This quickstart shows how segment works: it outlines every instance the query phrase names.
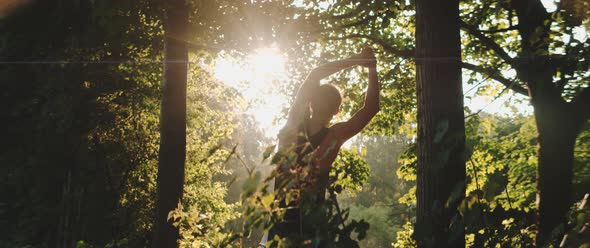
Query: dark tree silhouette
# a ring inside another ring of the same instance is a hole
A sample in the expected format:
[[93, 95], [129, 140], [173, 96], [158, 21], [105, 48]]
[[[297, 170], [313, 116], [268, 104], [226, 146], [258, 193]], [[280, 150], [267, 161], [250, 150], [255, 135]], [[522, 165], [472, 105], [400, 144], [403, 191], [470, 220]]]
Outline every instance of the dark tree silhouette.
[[[550, 49], [551, 44], [558, 40], [558, 32], [571, 32], [572, 27], [580, 25], [582, 21], [575, 11], [584, 11], [581, 1], [560, 1], [558, 10], [550, 14], [539, 0], [524, 0], [522, 1], [511, 1], [503, 7], [516, 15], [518, 23], [505, 30], [517, 30], [521, 39], [516, 49], [501, 46], [495, 34], [488, 34], [479, 29], [477, 21], [469, 20], [462, 24], [462, 28], [479, 41], [486, 50], [490, 50], [506, 64], [516, 71], [516, 79], [503, 78], [497, 69], [464, 63], [463, 67], [484, 74], [503, 84], [517, 93], [529, 96], [532, 105], [537, 126], [539, 147], [538, 154], [537, 188], [538, 194], [538, 231], [536, 242], [538, 246], [544, 246], [548, 241], [558, 245], [565, 230], [566, 214], [573, 202], [572, 189], [574, 150], [576, 139], [590, 116], [590, 87], [588, 87], [587, 78], [579, 78], [587, 71], [590, 64], [582, 58], [590, 56], [587, 41], [576, 45], [573, 39], [562, 45], [566, 54], [561, 54]], [[558, 31], [550, 29], [551, 25], [560, 21], [551, 14], [557, 14], [563, 17]], [[518, 53], [517, 57], [511, 57], [509, 51]], [[562, 230], [554, 233], [553, 230]]]
[[464, 247], [464, 226], [457, 208], [465, 193], [465, 165], [464, 161], [465, 139], [461, 67], [460, 30], [458, 1], [436, 1], [422, 0], [416, 2], [416, 69], [418, 104], [418, 136], [417, 151], [418, 157], [417, 180], [417, 220], [415, 232], [419, 247]]
[[158, 171], [156, 208], [153, 247], [178, 247], [177, 241], [179, 237], [179, 231], [168, 219], [168, 213], [175, 208], [182, 199], [186, 151], [186, 92], [187, 84], [188, 52], [185, 40], [188, 23], [188, 8], [185, 0], [170, 0], [166, 2], [165, 31], [165, 57], [160, 125], [160, 145]]
[[559, 240], [560, 235], [555, 238], [551, 238], [551, 233], [559, 224], [564, 223], [566, 214], [572, 202], [571, 196], [573, 169], [573, 154], [576, 138], [580, 131], [590, 112], [589, 103], [590, 89], [586, 89], [569, 103], [561, 97], [561, 87], [559, 83], [554, 84], [553, 77], [556, 70], [554, 59], [549, 56], [543, 56], [549, 51], [549, 44], [545, 39], [550, 33], [549, 26], [545, 23], [550, 18], [541, 1], [512, 1], [512, 7], [518, 16], [519, 24], [518, 28], [521, 38], [521, 57], [526, 58], [515, 61], [519, 78], [526, 83], [534, 110], [539, 137], [538, 177], [537, 181], [538, 197], [538, 219], [539, 229], [536, 240], [537, 246], [542, 246], [551, 239]]

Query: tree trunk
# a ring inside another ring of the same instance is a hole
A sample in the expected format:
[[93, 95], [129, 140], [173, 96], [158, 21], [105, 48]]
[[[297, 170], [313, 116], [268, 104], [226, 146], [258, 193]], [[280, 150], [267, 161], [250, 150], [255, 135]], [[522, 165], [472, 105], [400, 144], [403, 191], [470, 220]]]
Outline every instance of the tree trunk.
[[[539, 111], [539, 109], [535, 109], [535, 117], [537, 121], [537, 126], [539, 130], [539, 163], [537, 171], [537, 206], [539, 214], [538, 222], [539, 228], [536, 241], [538, 247], [543, 247], [548, 242], [552, 242], [559, 247], [559, 241], [563, 235], [566, 222], [566, 215], [572, 203], [572, 198], [571, 194], [572, 188], [573, 164], [574, 156], [574, 146], [576, 142], [577, 131], [572, 128], [568, 128], [563, 119], [552, 119], [546, 118], [552, 115], [556, 117], [564, 114]], [[554, 229], [561, 226], [559, 225], [564, 224], [561, 228], [556, 230], [553, 237], [551, 235]]]
[[581, 125], [567, 107], [566, 103], [560, 99], [556, 102], [550, 101], [550, 97], [532, 99], [535, 110], [535, 117], [537, 125], [539, 146], [538, 155], [537, 192], [538, 224], [538, 231], [536, 241], [537, 247], [544, 247], [549, 241], [557, 247], [565, 231], [566, 215], [572, 203], [571, 193], [572, 189], [574, 149], [576, 138]]
[[418, 158], [417, 181], [417, 222], [415, 228], [415, 236], [419, 247], [465, 247], [464, 224], [458, 210], [459, 203], [463, 200], [465, 192], [465, 135], [461, 67], [461, 60], [458, 0], [446, 1], [418, 0], [416, 4], [416, 57], [418, 108], [418, 135], [417, 152]]
[[521, 39], [521, 52], [517, 60], [516, 68], [519, 79], [527, 83], [529, 94], [534, 110], [535, 119], [538, 131], [539, 148], [538, 152], [537, 191], [538, 230], [535, 243], [539, 247], [544, 247], [549, 243], [553, 243], [557, 247], [565, 231], [566, 215], [572, 203], [573, 154], [576, 138], [584, 121], [580, 114], [568, 103], [563, 99], [557, 85], [552, 81], [556, 70], [555, 65], [547, 56], [549, 49], [548, 38], [550, 29], [546, 22], [551, 19], [540, 0], [522, 0], [520, 1], [511, 1], [511, 6], [516, 12], [519, 24], [518, 28]]
[[171, 210], [175, 209], [182, 198], [184, 179], [184, 167], [186, 151], [186, 97], [188, 57], [188, 53], [185, 40], [188, 23], [188, 8], [185, 0], [170, 0], [166, 2], [165, 33], [165, 58], [163, 82], [163, 90], [160, 123], [160, 144], [157, 183], [156, 210], [154, 232], [153, 247], [178, 247], [177, 241], [179, 237], [179, 230], [167, 220], [168, 214]]

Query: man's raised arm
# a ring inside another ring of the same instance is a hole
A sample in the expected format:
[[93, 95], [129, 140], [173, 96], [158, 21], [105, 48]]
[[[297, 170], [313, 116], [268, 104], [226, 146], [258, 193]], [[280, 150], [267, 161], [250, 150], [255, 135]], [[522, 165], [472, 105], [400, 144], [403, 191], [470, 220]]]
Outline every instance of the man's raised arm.
[[337, 134], [343, 141], [348, 139], [360, 132], [380, 110], [379, 97], [380, 85], [377, 77], [376, 62], [373, 52], [370, 48], [366, 48], [362, 53], [364, 58], [362, 65], [369, 68], [368, 79], [369, 79], [367, 92], [365, 98], [363, 107], [351, 117], [348, 121], [337, 124]]
[[301, 121], [310, 100], [311, 93], [320, 86], [320, 80], [325, 78], [341, 70], [357, 65], [361, 65], [362, 63], [366, 63], [366, 60], [362, 58], [362, 54], [336, 61], [329, 62], [315, 68], [309, 73], [306, 79], [298, 91], [294, 102], [290, 109], [287, 122], [285, 128], [287, 129], [296, 127]]

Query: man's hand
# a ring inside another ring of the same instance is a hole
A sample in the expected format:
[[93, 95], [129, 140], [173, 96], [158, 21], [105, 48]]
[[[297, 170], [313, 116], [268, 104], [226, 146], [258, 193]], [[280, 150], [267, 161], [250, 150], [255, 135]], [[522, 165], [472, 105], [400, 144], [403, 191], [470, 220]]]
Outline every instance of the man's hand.
[[361, 66], [371, 68], [375, 68], [376, 66], [376, 60], [374, 52], [370, 47], [367, 46], [363, 48], [363, 49], [359, 55], [359, 58], [362, 60], [360, 64]]

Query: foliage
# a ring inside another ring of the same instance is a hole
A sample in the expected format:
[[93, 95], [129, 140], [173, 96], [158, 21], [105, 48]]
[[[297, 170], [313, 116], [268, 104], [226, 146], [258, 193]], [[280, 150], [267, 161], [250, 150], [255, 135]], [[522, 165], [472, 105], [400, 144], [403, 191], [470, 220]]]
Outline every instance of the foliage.
[[590, 187], [590, 166], [588, 166], [590, 162], [590, 120], [585, 125], [576, 142], [576, 146], [574, 152], [575, 155], [574, 160], [574, 171], [576, 172], [573, 179], [573, 193], [574, 199], [578, 200], [583, 198], [585, 194], [587, 194]]
[[[266, 232], [281, 225], [281, 221], [294, 206], [305, 217], [303, 232], [289, 233], [287, 237], [277, 235], [269, 238], [269, 244], [274, 244], [280, 247], [304, 246], [309, 247], [358, 247], [356, 239], [361, 240], [365, 238], [369, 225], [364, 221], [348, 220], [350, 209], [340, 209], [335, 191], [350, 190], [355, 190], [367, 180], [368, 165], [354, 153], [350, 151], [340, 150], [338, 161], [335, 165], [340, 173], [331, 173], [330, 182], [329, 197], [323, 201], [311, 200], [316, 196], [313, 192], [317, 185], [315, 173], [305, 167], [297, 166], [297, 153], [281, 150], [272, 156], [272, 162], [278, 166], [269, 176], [261, 182], [261, 172], [250, 171], [250, 177], [245, 181], [241, 197], [243, 210], [243, 233], [236, 233], [235, 237], [247, 238], [256, 227], [263, 225]], [[347, 172], [362, 172], [355, 176]], [[268, 191], [274, 185], [274, 192]], [[307, 233], [312, 230], [316, 232]]]
[[396, 242], [392, 244], [393, 247], [398, 248], [413, 247], [417, 247], [417, 244], [413, 237], [413, 225], [410, 221], [403, 225], [403, 230], [398, 232], [397, 235]]
[[360, 191], [354, 194], [345, 194], [339, 195], [339, 201], [343, 207], [350, 207], [350, 214], [351, 218], [363, 219], [369, 223], [371, 227], [367, 233], [367, 237], [359, 242], [360, 247], [388, 247], [395, 239], [395, 233], [401, 230], [404, 223], [412, 218], [413, 208], [398, 202], [405, 192], [412, 186], [412, 182], [408, 183], [401, 180], [392, 172], [398, 168], [399, 164], [397, 161], [400, 154], [405, 148], [407, 141], [404, 135], [397, 135], [393, 137], [377, 136], [363, 136], [357, 137], [353, 144], [353, 149], [361, 151], [359, 152], [371, 168], [368, 182], [363, 185]]
[[[32, 1], [0, 16], [1, 83], [5, 144], [0, 155], [0, 239], [0, 247], [145, 247], [150, 245], [152, 229], [157, 158], [162, 49], [161, 1], [64, 1]], [[185, 199], [170, 216], [181, 228], [181, 246], [250, 246], [246, 239], [255, 237], [256, 225], [268, 230], [272, 224], [267, 217], [286, 210], [278, 205], [288, 194], [276, 194], [268, 191], [276, 172], [267, 178], [268, 168], [259, 165], [263, 137], [253, 121], [242, 117], [240, 94], [215, 81], [208, 71], [218, 51], [240, 56], [257, 47], [276, 42], [289, 57], [289, 81], [283, 85], [284, 91], [292, 93], [311, 68], [325, 61], [350, 55], [368, 43], [377, 46], [380, 71], [382, 110], [364, 133], [354, 151], [342, 150], [332, 172], [334, 193], [318, 211], [324, 238], [343, 241], [351, 246], [384, 247], [397, 236], [396, 248], [416, 246], [412, 238], [415, 202], [414, 110], [415, 106], [414, 65], [412, 59], [414, 24], [414, 7], [411, 1], [330, 1], [252, 1], [224, 1], [191, 1], [191, 36], [185, 37], [192, 54], [189, 79]], [[468, 223], [468, 243], [473, 246], [531, 246], [536, 228], [534, 218], [536, 192], [537, 132], [534, 120], [529, 116], [501, 117], [483, 114], [467, 118], [469, 148], [467, 197], [461, 209]], [[463, 61], [478, 66], [467, 68], [468, 82], [481, 95], [495, 96], [526, 86], [513, 66], [475, 34], [479, 30], [516, 59], [521, 50], [516, 17], [505, 1], [476, 0], [462, 2], [462, 21], [476, 28], [474, 32], [465, 25], [463, 36]], [[548, 56], [554, 65], [553, 78], [563, 99], [572, 102], [588, 84], [588, 54], [588, 40], [574, 33], [589, 28], [587, 2], [570, 1], [580, 7], [560, 6], [548, 16]], [[590, 187], [590, 131], [587, 121], [577, 140], [574, 156], [573, 196], [580, 206]], [[343, 120], [360, 108], [365, 89], [363, 72], [352, 69], [328, 80], [342, 88], [346, 100], [338, 119]], [[587, 204], [584, 209], [573, 204], [566, 228], [567, 241], [574, 245], [582, 242], [589, 215]], [[513, 83], [505, 86], [488, 84], [501, 76]], [[253, 170], [263, 170], [258, 177]]]
[[[578, 59], [588, 56], [588, 35], [583, 35], [588, 26], [588, 3], [584, 1], [558, 1], [556, 10], [550, 10], [548, 14], [540, 1], [509, 1], [475, 0], [461, 2], [462, 38], [462, 50], [463, 66], [470, 78], [467, 83], [473, 86], [477, 94], [498, 97], [512, 91], [528, 96], [540, 96], [532, 100], [539, 106], [549, 106], [549, 109], [536, 109], [536, 112], [550, 117], [539, 119], [541, 125], [553, 122], [545, 133], [562, 132], [574, 132], [588, 117], [588, 61]], [[380, 47], [384, 68], [393, 71], [399, 66], [394, 61], [401, 61], [402, 67], [412, 68], [410, 60], [413, 55], [414, 7], [413, 2], [395, 1], [387, 4], [377, 1], [363, 1], [357, 2], [345, 1], [333, 2], [317, 0], [319, 1], [304, 1], [302, 5], [308, 22], [317, 24], [312, 28], [302, 30], [306, 33], [307, 42], [317, 42], [326, 51], [342, 50], [351, 51], [357, 46], [356, 42], [363, 44], [370, 43]], [[394, 131], [396, 117], [412, 111], [415, 102], [401, 101], [405, 96], [414, 95], [411, 90], [402, 95], [384, 93], [383, 102], [400, 104], [413, 107], [392, 113], [386, 111], [387, 122], [379, 122], [385, 133]], [[394, 71], [400, 77], [415, 74], [411, 70]], [[403, 89], [406, 82], [412, 81], [396, 78], [403, 84], [398, 88]], [[354, 111], [354, 107], [350, 108], [344, 107], [346, 111]], [[563, 127], [574, 123], [576, 127]], [[520, 10], [519, 5], [528, 10]], [[390, 91], [384, 86], [384, 92]], [[567, 118], [555, 117], [567, 115]]]
[[472, 155], [467, 164], [468, 179], [467, 196], [462, 208], [465, 218], [468, 235], [472, 236], [474, 240], [472, 246], [486, 246], [503, 245], [523, 247], [532, 245], [533, 236], [534, 215], [536, 163], [535, 157], [536, 131], [531, 117], [512, 120], [491, 116], [481, 120], [477, 117], [468, 120], [469, 132], [475, 136], [468, 136], [468, 143], [473, 149]]
[[[528, 81], [524, 78], [524, 68], [518, 68], [508, 57], [498, 53], [505, 52], [512, 56], [532, 56], [526, 54], [518, 37], [523, 32], [516, 24], [527, 20], [518, 20], [515, 10], [506, 2], [479, 0], [462, 2], [462, 20], [466, 23], [463, 27], [469, 36], [463, 39], [463, 51], [465, 60], [482, 66], [480, 68], [473, 70], [473, 78], [477, 72], [488, 77], [484, 80], [498, 79], [498, 76], [507, 78], [508, 82], [513, 81], [515, 86], [503, 85], [508, 89], [516, 90], [516, 86]], [[581, 27], [588, 24], [587, 15], [580, 14], [590, 11], [589, 4], [571, 0], [572, 4], [563, 4], [548, 15], [544, 25], [548, 28], [549, 35], [544, 38], [549, 50], [544, 54], [537, 54], [541, 56], [553, 56], [561, 58], [559, 63], [555, 63], [555, 78], [559, 80], [561, 94], [566, 99], [571, 99], [581, 91], [588, 84], [583, 82], [588, 68], [588, 63], [577, 58], [586, 57], [589, 50], [587, 37], [573, 34]], [[512, 70], [521, 70], [515, 80], [500, 72]], [[544, 30], [538, 30], [538, 39], [544, 36]], [[499, 45], [500, 49], [492, 48], [494, 43]], [[571, 8], [574, 4], [578, 8]]]
[[362, 205], [352, 204], [350, 207], [350, 218], [355, 219], [361, 219], [370, 224], [370, 228], [368, 229], [366, 238], [359, 242], [360, 247], [388, 247], [395, 238], [393, 235], [400, 231], [401, 229], [395, 215], [392, 214], [392, 210], [390, 206], [376, 203], [376, 204], [366, 207]]
[[[502, 117], [484, 114], [473, 116], [466, 121], [467, 142], [471, 155], [467, 163], [467, 170], [468, 182], [466, 196], [460, 210], [464, 216], [467, 228], [467, 242], [469, 246], [478, 247], [496, 246], [527, 247], [533, 245], [535, 225], [536, 177], [536, 130], [533, 117], [528, 116]], [[406, 180], [414, 180], [413, 159], [413, 150], [409, 149], [400, 160], [403, 164], [398, 171], [400, 177]], [[579, 173], [574, 180], [574, 188], [578, 188], [588, 182], [584, 173]], [[406, 235], [398, 233], [398, 240], [395, 247], [405, 247], [409, 244]], [[585, 130], [578, 141], [580, 144], [577, 149], [583, 150], [588, 144], [583, 141], [588, 129]], [[409, 203], [414, 202], [413, 194], [410, 190], [404, 202]], [[583, 156], [576, 156], [577, 163], [588, 163]], [[581, 199], [584, 193], [578, 193], [575, 199]], [[584, 223], [584, 220], [578, 218], [578, 223]], [[576, 220], [575, 216], [569, 220]], [[407, 229], [406, 234], [412, 230]], [[579, 167], [578, 171], [583, 172]]]
[[[223, 231], [224, 224], [230, 220], [237, 217], [235, 205], [227, 203], [224, 198], [227, 192], [227, 183], [216, 181], [215, 177], [221, 175], [227, 175], [232, 172], [224, 167], [226, 162], [233, 152], [222, 147], [227, 144], [235, 127], [233, 110], [238, 107], [228, 99], [237, 98], [236, 93], [217, 81], [213, 80], [211, 75], [199, 67], [192, 67], [191, 71], [188, 92], [187, 152], [184, 193], [184, 199], [180, 207], [176, 209], [172, 217], [180, 227], [181, 236], [180, 247], [199, 247], [208, 244], [217, 244], [228, 238]], [[217, 125], [209, 125], [212, 121]]]
[[[466, 68], [503, 84], [506, 89], [529, 97], [534, 108], [539, 139], [538, 171], [537, 176], [539, 224], [536, 245], [542, 246], [549, 242], [557, 246], [559, 242], [556, 231], [562, 230], [568, 208], [573, 201], [571, 183], [575, 173], [572, 162], [574, 143], [583, 125], [589, 119], [590, 88], [588, 84], [589, 61], [578, 59], [587, 57], [590, 52], [590, 43], [587, 35], [581, 35], [589, 19], [584, 14], [590, 13], [590, 7], [587, 2], [577, 1], [559, 1], [552, 10], [550, 1], [544, 4], [540, 1], [471, 1], [464, 4], [465, 11], [462, 15], [462, 27], [470, 37], [464, 40], [464, 54], [468, 62], [462, 64]], [[569, 145], [554, 145], [563, 143]]]
[[587, 228], [590, 222], [590, 207], [588, 207], [588, 202], [590, 195], [588, 192], [582, 199], [578, 201], [573, 205], [568, 217], [569, 221], [568, 225], [570, 229], [569, 229], [561, 240], [561, 244], [564, 246], [579, 247], [583, 247], [583, 245], [588, 243], [589, 239], [590, 230]]
[[331, 183], [330, 190], [340, 194], [344, 189], [351, 193], [359, 191], [369, 178], [370, 168], [366, 161], [356, 153], [346, 149], [341, 149], [337, 157], [332, 166], [332, 170], [330, 172], [330, 177], [333, 178]]
[[156, 64], [135, 62], [159, 57], [160, 30], [157, 24], [157, 14], [149, 11], [150, 2], [134, 3], [122, 0], [115, 11], [104, 1], [95, 3], [87, 2], [67, 7], [49, 2], [37, 2], [23, 7], [0, 21], [3, 38], [0, 54], [8, 62], [21, 61], [26, 63], [10, 63], [2, 67], [2, 90], [7, 94], [3, 99], [9, 124], [7, 142], [13, 145], [2, 152], [2, 192], [6, 191], [2, 214], [3, 229], [0, 239], [9, 246], [73, 246], [78, 239], [91, 244], [105, 244], [113, 240], [124, 240], [126, 244], [142, 246], [148, 239], [147, 234], [151, 225], [151, 204], [140, 200], [152, 198], [149, 191], [155, 163], [158, 136], [157, 123], [157, 101], [161, 68]]
[[[7, 142], [14, 145], [4, 149], [0, 159], [3, 163], [1, 181], [2, 191], [0, 246], [26, 246], [37, 247], [82, 245], [86, 247], [149, 247], [152, 231], [158, 139], [160, 86], [162, 73], [161, 60], [162, 32], [158, 2], [147, 1], [92, 1], [57, 4], [50, 2], [31, 2], [0, 21], [3, 35], [0, 52], [8, 64], [2, 67], [3, 78], [2, 89], [7, 95], [2, 101], [7, 111], [6, 120], [12, 123], [7, 130]], [[213, 181], [214, 175], [229, 173], [222, 166], [229, 153], [224, 147], [234, 128], [231, 117], [235, 107], [228, 99], [235, 99], [236, 94], [212, 79], [196, 63], [192, 63], [188, 94], [190, 105], [188, 109], [187, 170], [185, 189], [183, 243], [188, 244], [196, 240], [189, 229], [196, 222], [218, 227], [234, 216], [233, 206], [224, 202], [225, 184]], [[204, 240], [223, 238], [214, 228], [206, 231]], [[194, 220], [195, 213], [207, 214], [207, 218]], [[210, 125], [213, 120], [220, 125]]]

